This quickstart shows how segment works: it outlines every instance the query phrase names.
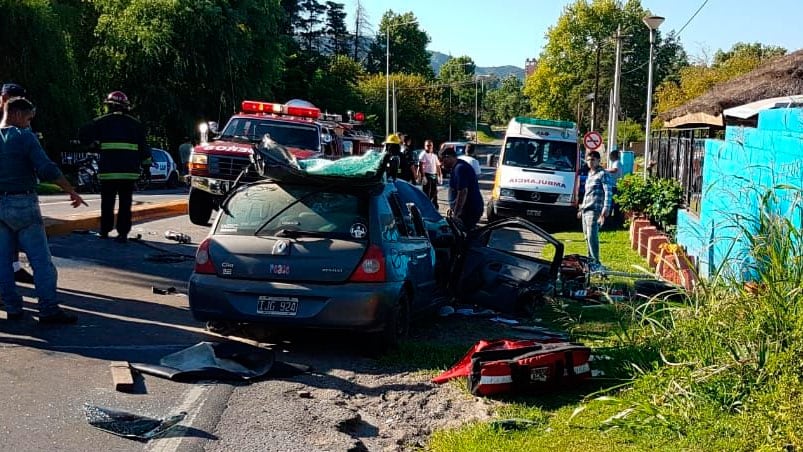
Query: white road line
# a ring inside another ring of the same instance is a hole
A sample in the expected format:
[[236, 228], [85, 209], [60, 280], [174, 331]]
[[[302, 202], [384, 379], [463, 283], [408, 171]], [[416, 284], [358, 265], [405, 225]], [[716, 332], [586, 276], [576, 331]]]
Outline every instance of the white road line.
[[186, 418], [182, 421], [180, 425], [175, 427], [169, 434], [176, 435], [164, 438], [157, 438], [152, 441], [150, 447], [145, 449], [154, 452], [174, 452], [178, 451], [184, 437], [182, 433], [192, 426], [193, 422], [201, 411], [205, 401], [205, 395], [210, 389], [212, 385], [197, 385], [191, 387], [184, 395], [183, 400], [179, 406], [175, 408], [175, 414], [183, 411], [188, 413]]

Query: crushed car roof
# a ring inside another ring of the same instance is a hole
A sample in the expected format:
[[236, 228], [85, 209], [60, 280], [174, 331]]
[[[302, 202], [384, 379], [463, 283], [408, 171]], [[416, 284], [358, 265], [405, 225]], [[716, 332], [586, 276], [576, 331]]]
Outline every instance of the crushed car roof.
[[362, 155], [342, 158], [335, 160], [316, 158], [299, 160], [289, 152], [287, 148], [265, 136], [256, 149], [254, 155], [258, 171], [261, 176], [280, 182], [310, 185], [323, 185], [341, 182], [346, 182], [358, 185], [373, 185], [381, 182], [385, 173], [386, 159], [386, 152], [369, 151]]

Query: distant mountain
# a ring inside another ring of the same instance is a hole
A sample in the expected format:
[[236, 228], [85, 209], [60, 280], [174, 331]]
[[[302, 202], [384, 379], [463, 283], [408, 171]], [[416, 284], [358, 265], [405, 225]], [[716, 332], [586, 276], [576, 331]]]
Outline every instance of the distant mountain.
[[[513, 74], [521, 80], [524, 78], [524, 70], [525, 69], [510, 65], [505, 66], [491, 67], [476, 67], [476, 75], [484, 75], [495, 74], [499, 79], [504, 78], [511, 74]], [[451, 57], [448, 55], [434, 51], [430, 51], [431, 55], [431, 66], [436, 75], [438, 75], [441, 66]]]

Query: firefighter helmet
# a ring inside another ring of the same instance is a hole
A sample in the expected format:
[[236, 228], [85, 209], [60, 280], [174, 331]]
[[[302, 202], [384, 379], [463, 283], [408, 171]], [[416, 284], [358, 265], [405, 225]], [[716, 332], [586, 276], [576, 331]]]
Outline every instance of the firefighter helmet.
[[383, 144], [395, 144], [399, 145], [401, 144], [401, 140], [399, 138], [397, 134], [389, 134]]
[[128, 98], [126, 94], [121, 91], [113, 91], [106, 96], [104, 103], [110, 106], [115, 106], [120, 107], [126, 110], [130, 109], [130, 103]]

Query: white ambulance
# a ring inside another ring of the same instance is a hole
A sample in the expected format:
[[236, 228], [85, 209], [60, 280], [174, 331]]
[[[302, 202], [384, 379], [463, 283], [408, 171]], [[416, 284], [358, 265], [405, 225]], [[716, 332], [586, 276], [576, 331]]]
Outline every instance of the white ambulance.
[[582, 163], [577, 138], [578, 132], [575, 122], [521, 117], [516, 117], [510, 121], [500, 153], [492, 195], [486, 207], [486, 214], [489, 222], [501, 218], [518, 216], [536, 223], [547, 223], [558, 224], [576, 220], [579, 174]]

